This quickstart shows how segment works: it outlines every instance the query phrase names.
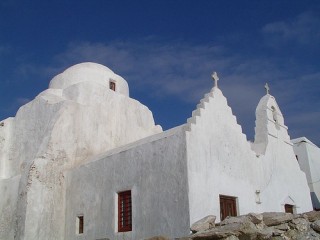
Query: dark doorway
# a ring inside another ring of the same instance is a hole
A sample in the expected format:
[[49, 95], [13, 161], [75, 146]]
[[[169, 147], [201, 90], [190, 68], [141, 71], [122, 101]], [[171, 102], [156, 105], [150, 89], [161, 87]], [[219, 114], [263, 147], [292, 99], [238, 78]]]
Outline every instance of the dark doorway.
[[228, 216], [237, 216], [236, 202], [236, 198], [235, 197], [220, 195], [220, 219], [221, 221], [225, 219]]
[[294, 206], [289, 204], [285, 204], [285, 212], [288, 213], [292, 213], [293, 215], [293, 212]]

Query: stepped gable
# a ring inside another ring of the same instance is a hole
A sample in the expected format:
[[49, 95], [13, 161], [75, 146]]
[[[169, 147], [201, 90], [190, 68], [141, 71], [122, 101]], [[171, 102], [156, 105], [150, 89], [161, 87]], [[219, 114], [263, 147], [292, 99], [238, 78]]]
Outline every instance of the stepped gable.
[[[186, 127], [186, 131], [192, 131], [203, 116], [204, 116], [209, 105], [214, 104], [222, 104], [223, 107], [225, 111], [229, 116], [230, 122], [235, 124], [238, 132], [242, 134], [245, 140], [247, 141], [247, 136], [243, 133], [241, 125], [238, 124], [236, 116], [232, 113], [232, 108], [228, 105], [227, 100], [220, 89], [218, 88], [217, 81], [214, 77], [217, 77], [216, 73], [213, 73], [212, 77], [215, 81], [215, 85], [211, 90], [210, 92], [205, 94], [204, 96], [197, 105], [195, 110], [192, 112], [192, 116], [191, 117], [187, 119]], [[219, 113], [214, 113], [217, 114], [218, 119], [219, 117]], [[213, 127], [214, 125], [216, 123], [213, 123]], [[226, 116], [228, 115], [223, 115]]]

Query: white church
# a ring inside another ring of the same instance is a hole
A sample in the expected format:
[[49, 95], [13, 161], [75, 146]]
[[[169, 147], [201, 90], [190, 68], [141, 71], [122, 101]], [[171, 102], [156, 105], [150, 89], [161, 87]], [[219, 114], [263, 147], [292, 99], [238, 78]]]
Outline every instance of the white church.
[[0, 240], [25, 240], [142, 239], [158, 235], [165, 235], [173, 238], [189, 235], [192, 223], [208, 215], [217, 215], [217, 222], [229, 216], [270, 211], [299, 213], [313, 210], [305, 173], [300, 170], [282, 113], [274, 97], [267, 93], [259, 102], [256, 111], [255, 141], [249, 143], [218, 85], [218, 76], [214, 73], [215, 86], [201, 100], [185, 124], [165, 131], [155, 123], [151, 111], [138, 101], [129, 97], [129, 88], [126, 81], [106, 67], [96, 63], [82, 63], [71, 67], [52, 79], [48, 89], [42, 92], [33, 100], [20, 108], [15, 117], [8, 118], [0, 122]]

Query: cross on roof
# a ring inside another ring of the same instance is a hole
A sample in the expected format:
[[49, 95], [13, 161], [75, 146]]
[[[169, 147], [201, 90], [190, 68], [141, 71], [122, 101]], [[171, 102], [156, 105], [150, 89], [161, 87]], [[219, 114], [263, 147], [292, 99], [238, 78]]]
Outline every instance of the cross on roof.
[[270, 86], [269, 88], [268, 83], [266, 83], [265, 86], [264, 86], [267, 92], [268, 95], [270, 92]]
[[216, 72], [213, 72], [211, 76], [214, 81], [214, 87], [217, 87], [218, 89], [218, 82], [219, 78]]

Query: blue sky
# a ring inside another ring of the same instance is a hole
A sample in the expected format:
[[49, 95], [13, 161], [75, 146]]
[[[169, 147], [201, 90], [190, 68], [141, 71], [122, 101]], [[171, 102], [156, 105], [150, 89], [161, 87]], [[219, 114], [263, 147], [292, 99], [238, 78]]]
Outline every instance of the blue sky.
[[217, 71], [220, 78], [219, 85], [249, 140], [253, 140], [255, 121], [255, 109], [260, 99], [265, 93], [264, 85], [267, 81], [271, 89], [271, 94], [275, 96], [285, 118], [285, 123], [289, 128], [289, 133], [292, 138], [305, 136], [319, 146], [320, 142], [319, 124], [320, 120], [320, 1], [301, 0], [217, 1], [202, 0], [194, 1], [183, 0], [160, 1], [150, 0], [146, 1], [60, 0], [53, 1], [43, 0], [0, 0], [0, 120], [14, 115], [19, 107], [31, 100], [39, 93], [47, 88], [52, 77], [74, 64], [87, 61], [104, 64], [129, 82], [131, 96], [146, 105], [152, 110], [156, 123], [167, 129], [184, 123], [205, 93], [210, 91], [213, 84], [210, 76], [213, 71]]

